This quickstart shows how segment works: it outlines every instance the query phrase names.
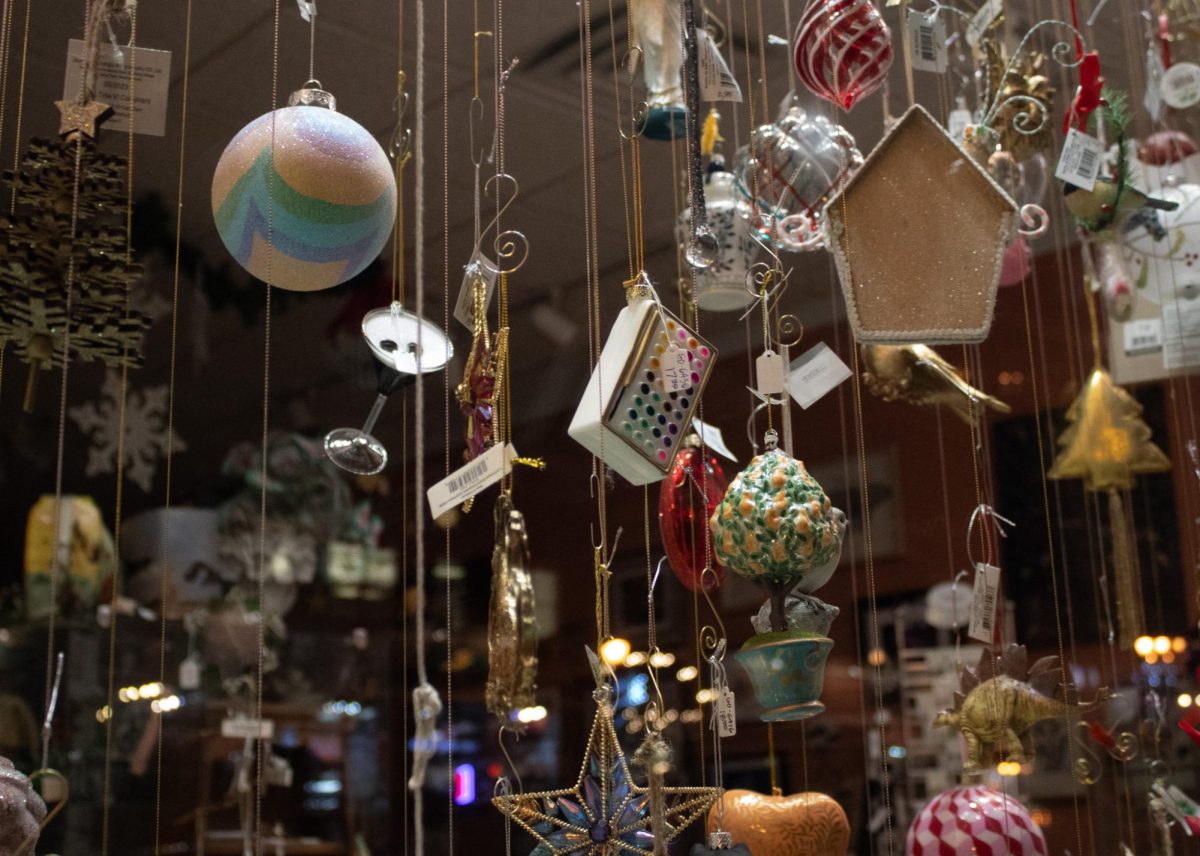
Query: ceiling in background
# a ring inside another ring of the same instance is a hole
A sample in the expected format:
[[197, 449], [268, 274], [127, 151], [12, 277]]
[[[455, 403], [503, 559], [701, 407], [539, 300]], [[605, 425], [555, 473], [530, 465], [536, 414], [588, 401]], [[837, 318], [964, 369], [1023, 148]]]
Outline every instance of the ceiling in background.
[[[524, 312], [513, 351], [514, 388], [528, 403], [517, 412], [535, 434], [573, 408], [586, 381], [585, 242], [580, 15], [590, 9], [597, 168], [598, 250], [606, 325], [619, 305], [628, 272], [621, 143], [614, 111], [618, 89], [628, 116], [628, 77], [614, 69], [613, 46], [623, 51], [626, 29], [621, 3], [513, 2], [504, 4], [503, 44], [506, 57], [518, 61], [508, 86], [504, 141], [505, 167], [521, 184], [503, 225], [524, 232], [531, 246], [527, 264], [509, 281], [512, 306]], [[227, 142], [242, 126], [272, 106], [272, 0], [174, 0], [139, 4], [137, 45], [172, 51], [172, 88], [165, 137], [135, 137], [133, 171], [137, 198], [171, 234], [180, 161], [185, 12], [193, 13], [182, 206], [183, 241], [197, 252], [182, 271], [176, 417], [190, 451], [179, 462], [183, 472], [198, 475], [217, 466], [226, 448], [261, 431], [263, 356], [261, 289], [230, 261], [213, 228], [209, 197], [211, 174]], [[474, 187], [488, 176], [488, 163], [477, 178], [471, 158], [470, 119], [474, 67], [472, 7], [462, 1], [449, 4], [449, 34], [443, 32], [443, 4], [427, 4], [427, 77], [424, 104], [417, 105], [415, 7], [381, 0], [321, 0], [316, 35], [316, 78], [338, 98], [338, 107], [386, 143], [396, 124], [393, 104], [401, 53], [410, 96], [409, 125], [420, 109], [425, 117], [426, 312], [440, 321], [447, 289], [453, 300], [473, 244]], [[388, 300], [389, 272], [317, 295], [278, 295], [271, 329], [273, 424], [319, 431], [360, 421], [371, 399], [371, 361], [355, 330], [363, 312]], [[67, 41], [82, 34], [82, 2], [31, 3], [28, 55], [21, 75], [20, 20], [13, 40], [5, 122], [0, 129], [0, 162], [11, 163], [15, 147], [55, 132]], [[725, 22], [736, 50], [733, 67], [760, 118], [773, 116], [790, 79], [785, 4], [711, 0], [711, 11]], [[683, 146], [646, 140], [642, 145], [647, 267], [673, 304], [678, 267], [673, 234]], [[794, 272], [787, 302], [809, 329], [817, 329], [841, 314], [826, 287], [832, 274], [827, 253], [785, 257]], [[278, 105], [307, 78], [309, 33], [291, 0], [279, 0]], [[171, 338], [165, 312], [149, 334], [147, 366], [131, 379], [134, 385], [164, 381]], [[842, 120], [868, 151], [882, 132], [881, 100], [873, 97]], [[150, 268], [148, 292], [169, 307], [172, 253], [139, 247]], [[486, 105], [480, 137], [492, 135], [493, 36], [479, 40], [480, 97]], [[744, 350], [748, 335], [732, 315], [704, 327], [727, 356]], [[940, 116], [952, 105], [954, 92], [932, 75], [917, 75], [918, 98]], [[721, 105], [726, 154], [732, 155], [751, 127], [746, 110]], [[49, 392], [36, 413], [13, 433], [31, 438], [57, 426]], [[72, 377], [71, 402], [96, 397], [103, 371], [86, 365]], [[767, 90], [748, 85], [744, 46], [757, 56], [763, 43]], [[1093, 30], [1119, 42], [1111, 50], [1127, 49], [1119, 29], [1102, 25], [1120, 12], [1114, 2]], [[449, 372], [454, 384], [468, 343], [466, 331], [450, 321], [460, 356]], [[904, 107], [900, 61], [893, 71], [892, 109]], [[125, 151], [126, 135], [113, 131], [101, 134], [101, 147]], [[408, 224], [412, 223], [414, 165], [405, 170]], [[406, 260], [410, 304], [415, 277], [410, 229]], [[492, 5], [479, 2], [480, 30], [491, 30]], [[16, 420], [15, 395], [8, 395], [0, 409]], [[10, 366], [7, 381], [24, 374]], [[143, 202], [158, 195], [161, 209]], [[25, 88], [17, 110], [19, 79]]]

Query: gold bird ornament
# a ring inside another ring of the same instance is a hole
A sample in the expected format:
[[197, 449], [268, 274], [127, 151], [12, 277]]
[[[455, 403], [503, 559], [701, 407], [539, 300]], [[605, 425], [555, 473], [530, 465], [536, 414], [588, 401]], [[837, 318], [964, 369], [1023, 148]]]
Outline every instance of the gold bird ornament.
[[973, 405], [979, 403], [1003, 414], [1012, 411], [1006, 403], [972, 386], [962, 378], [954, 367], [930, 347], [920, 344], [898, 346], [866, 344], [860, 347], [864, 368], [862, 378], [867, 389], [885, 401], [902, 401], [918, 405], [945, 405], [966, 422], [971, 423]]
[[1144, 209], [1172, 211], [1178, 208], [1178, 203], [1153, 197], [1134, 187], [1121, 184], [1103, 176], [1097, 179], [1093, 190], [1089, 191], [1069, 184], [1064, 187], [1064, 202], [1070, 213], [1082, 224], [1092, 224], [1100, 228], [1089, 227], [1090, 232], [1101, 231], [1105, 228], [1121, 226], [1131, 216]]

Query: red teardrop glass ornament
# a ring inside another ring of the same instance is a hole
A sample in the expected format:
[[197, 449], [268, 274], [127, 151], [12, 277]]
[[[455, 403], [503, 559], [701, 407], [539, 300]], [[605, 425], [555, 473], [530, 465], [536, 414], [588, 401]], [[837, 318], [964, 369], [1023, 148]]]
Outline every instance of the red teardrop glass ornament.
[[794, 58], [797, 71], [804, 85], [816, 95], [849, 110], [862, 98], [874, 92], [883, 84], [893, 60], [891, 34], [880, 13], [871, 0], [811, 0], [801, 16], [795, 35]]
[[705, 455], [700, 447], [688, 445], [678, 453], [670, 471], [660, 485], [659, 520], [664, 549], [673, 572], [689, 591], [712, 591], [723, 582], [728, 569], [714, 560], [712, 566], [713, 574], [704, 575], [705, 559], [705, 542], [708, 520], [726, 492], [728, 482], [718, 459], [712, 452]]

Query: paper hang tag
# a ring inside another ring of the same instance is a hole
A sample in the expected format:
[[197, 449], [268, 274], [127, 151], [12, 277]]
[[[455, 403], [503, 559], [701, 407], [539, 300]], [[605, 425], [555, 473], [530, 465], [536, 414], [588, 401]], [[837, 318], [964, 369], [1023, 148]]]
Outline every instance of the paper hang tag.
[[660, 358], [660, 376], [662, 390], [668, 393], [685, 391], [693, 386], [689, 352], [685, 349], [670, 344]]
[[270, 754], [266, 759], [264, 778], [268, 786], [291, 788], [293, 781], [293, 769], [289, 762], [281, 756]]
[[1162, 118], [1162, 104], [1161, 83], [1165, 70], [1161, 56], [1157, 49], [1153, 48], [1147, 51], [1146, 68], [1146, 80], [1143, 104], [1151, 119], [1156, 122]]
[[976, 563], [976, 568], [968, 634], [971, 638], [990, 644], [994, 637], [996, 612], [1000, 579], [1000, 568], [990, 564]]
[[1072, 127], [1068, 132], [1055, 174], [1056, 178], [1090, 192], [1094, 190], [1105, 149], [1099, 140]]
[[274, 737], [275, 729], [273, 720], [267, 719], [255, 719], [242, 716], [236, 716], [223, 719], [221, 725], [221, 735], [226, 738], [270, 740]]
[[838, 385], [852, 376], [852, 370], [822, 341], [798, 357], [790, 363], [787, 381], [787, 391], [802, 409], [806, 409]]
[[1171, 65], [1162, 75], [1160, 82], [1160, 92], [1162, 100], [1170, 107], [1177, 109], [1185, 109], [1200, 103], [1200, 65], [1184, 62]]
[[435, 518], [499, 481], [512, 471], [513, 462], [517, 455], [515, 448], [511, 443], [504, 445], [494, 445], [481, 455], [426, 490], [432, 518]]
[[706, 101], [724, 101], [741, 102], [743, 98], [740, 87], [708, 31], [702, 27], [696, 27], [695, 33], [698, 57], [700, 97]]
[[756, 371], [757, 391], [765, 395], [772, 395], [784, 392], [786, 388], [785, 377], [785, 369], [782, 356], [778, 353], [768, 349], [759, 356], [756, 361]]
[[[104, 43], [99, 48], [95, 99], [112, 107], [114, 115], [103, 124], [106, 130], [127, 132], [129, 128], [129, 96], [131, 65], [133, 69], [134, 105], [134, 133], [163, 136], [165, 131], [170, 79], [171, 52], [138, 47], [118, 50], [112, 44]], [[72, 38], [69, 42], [63, 88], [63, 100], [73, 100], [77, 96], [81, 83], [84, 59], [84, 41]]]
[[719, 737], [723, 738], [735, 736], [737, 731], [735, 700], [734, 694], [727, 686], [717, 693], [714, 703], [713, 721]]
[[725, 443], [721, 429], [704, 422], [695, 417], [692, 422], [692, 427], [701, 438], [706, 447], [716, 453], [736, 463], [737, 459]]
[[311, 22], [317, 13], [316, 3], [312, 0], [297, 0], [297, 3], [301, 17], [306, 22]]
[[180, 689], [187, 691], [195, 690], [200, 687], [201, 679], [201, 671], [200, 664], [195, 657], [188, 657], [180, 664], [178, 677]]
[[912, 55], [912, 67], [918, 70], [944, 73], [947, 67], [948, 61], [944, 23], [938, 15], [928, 15], [910, 8], [907, 13], [906, 28]]
[[453, 317], [469, 330], [474, 332], [474, 308], [473, 297], [475, 280], [481, 278], [486, 284], [484, 306], [489, 308], [498, 276], [498, 269], [494, 263], [477, 250], [464, 268], [464, 274], [453, 312]]
[[966, 31], [966, 40], [972, 48], [976, 47], [983, 34], [1003, 11], [1003, 0], [986, 0], [969, 21]]
[[1149, 353], [1161, 350], [1163, 345], [1162, 328], [1161, 318], [1151, 318], [1131, 321], [1122, 325], [1125, 354], [1129, 356]]

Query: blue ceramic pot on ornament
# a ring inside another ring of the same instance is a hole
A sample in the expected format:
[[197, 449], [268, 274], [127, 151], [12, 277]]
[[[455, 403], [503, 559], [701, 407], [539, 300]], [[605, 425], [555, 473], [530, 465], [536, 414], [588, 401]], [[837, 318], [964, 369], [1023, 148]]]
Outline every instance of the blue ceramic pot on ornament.
[[825, 665], [834, 642], [826, 637], [798, 637], [784, 633], [767, 633], [751, 637], [734, 656], [750, 677], [756, 697], [763, 710], [761, 719], [768, 722], [804, 719], [823, 712], [825, 708], [819, 700], [822, 691]]

